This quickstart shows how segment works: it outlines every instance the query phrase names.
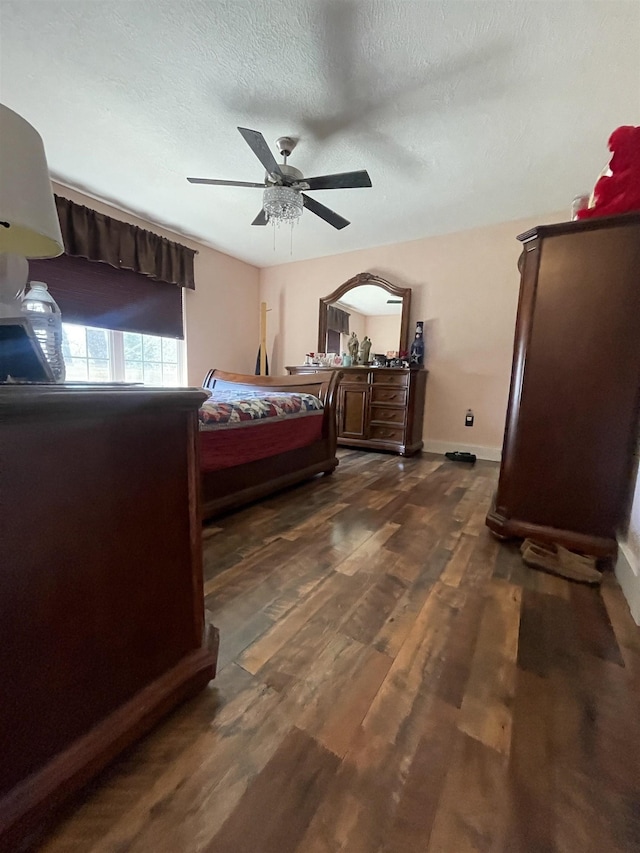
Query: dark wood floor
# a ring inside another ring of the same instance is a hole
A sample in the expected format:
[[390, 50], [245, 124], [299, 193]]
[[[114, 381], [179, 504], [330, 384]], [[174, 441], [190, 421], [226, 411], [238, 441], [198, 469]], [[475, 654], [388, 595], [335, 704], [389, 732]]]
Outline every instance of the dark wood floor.
[[640, 850], [640, 634], [612, 577], [600, 592], [526, 569], [515, 546], [497, 544], [484, 527], [484, 517], [497, 476], [497, 466], [480, 462], [472, 469], [429, 456], [411, 460], [354, 451], [344, 454], [337, 473], [250, 508], [205, 529], [206, 603], [221, 631], [221, 671], [208, 690], [172, 716], [99, 781], [43, 846], [46, 851], [261, 853], [464, 853], [474, 851], [597, 853]]

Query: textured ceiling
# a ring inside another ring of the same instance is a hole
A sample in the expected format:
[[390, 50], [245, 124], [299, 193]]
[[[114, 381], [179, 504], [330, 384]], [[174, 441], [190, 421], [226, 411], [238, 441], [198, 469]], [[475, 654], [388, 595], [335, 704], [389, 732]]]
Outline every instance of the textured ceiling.
[[[260, 2], [160, 2], [156, 0], [63, 2], [0, 2], [0, 98], [34, 124], [44, 138], [52, 174], [62, 181], [261, 266], [405, 240], [567, 208], [574, 195], [589, 190], [606, 160], [607, 134], [620, 123], [640, 123], [640, 3], [605, 0], [414, 2], [305, 2], [301, 0], [264, 0]], [[353, 222], [340, 233], [306, 211], [294, 232], [292, 256], [288, 231], [276, 232], [276, 251], [272, 229], [249, 225], [261, 206], [261, 190], [188, 185], [185, 175], [261, 181], [264, 171], [236, 130], [237, 125], [259, 129], [271, 144], [279, 135], [297, 135], [301, 141], [289, 162], [309, 175], [368, 168], [374, 188], [317, 192], [313, 195]]]

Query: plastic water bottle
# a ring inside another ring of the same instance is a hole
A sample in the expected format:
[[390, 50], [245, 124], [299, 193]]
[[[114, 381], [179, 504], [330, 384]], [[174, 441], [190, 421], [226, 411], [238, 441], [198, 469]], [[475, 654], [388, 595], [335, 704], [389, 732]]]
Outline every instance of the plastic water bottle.
[[60, 309], [48, 290], [47, 283], [36, 281], [32, 281], [28, 290], [22, 300], [22, 311], [27, 315], [40, 346], [57, 382], [63, 382], [65, 378], [65, 367], [62, 350], [62, 319]]

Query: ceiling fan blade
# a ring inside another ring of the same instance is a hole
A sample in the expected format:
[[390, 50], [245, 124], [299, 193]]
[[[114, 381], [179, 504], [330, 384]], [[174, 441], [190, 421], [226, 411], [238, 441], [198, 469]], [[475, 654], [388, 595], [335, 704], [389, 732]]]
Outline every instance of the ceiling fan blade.
[[256, 217], [251, 224], [258, 226], [262, 226], [267, 225], [267, 217], [264, 209], [261, 209], [259, 213]]
[[187, 181], [193, 184], [199, 184], [214, 185], [227, 186], [246, 187], [265, 188], [265, 184], [263, 183], [248, 182], [211, 179], [187, 177]]
[[357, 171], [334, 174], [308, 178], [304, 178], [304, 182], [308, 185], [310, 190], [315, 190], [341, 188], [348, 188], [371, 187], [372, 183], [369, 175], [366, 170]]
[[339, 230], [349, 225], [350, 222], [324, 205], [318, 202], [314, 199], [302, 193], [303, 202], [305, 207], [334, 227]]
[[264, 138], [260, 132], [254, 130], [238, 127], [238, 129], [249, 146], [260, 161], [268, 173], [272, 175], [274, 174], [283, 177], [283, 174]]

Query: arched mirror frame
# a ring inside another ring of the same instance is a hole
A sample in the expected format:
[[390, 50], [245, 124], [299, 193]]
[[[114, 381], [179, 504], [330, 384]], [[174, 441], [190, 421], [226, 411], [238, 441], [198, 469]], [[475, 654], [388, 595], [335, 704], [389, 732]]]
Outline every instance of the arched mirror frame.
[[411, 288], [402, 288], [376, 275], [362, 272], [342, 284], [332, 293], [320, 299], [319, 310], [318, 352], [325, 352], [328, 328], [328, 306], [338, 301], [351, 290], [361, 285], [370, 284], [379, 286], [395, 297], [402, 299], [401, 325], [398, 351], [408, 351], [409, 343], [409, 329], [411, 298]]

